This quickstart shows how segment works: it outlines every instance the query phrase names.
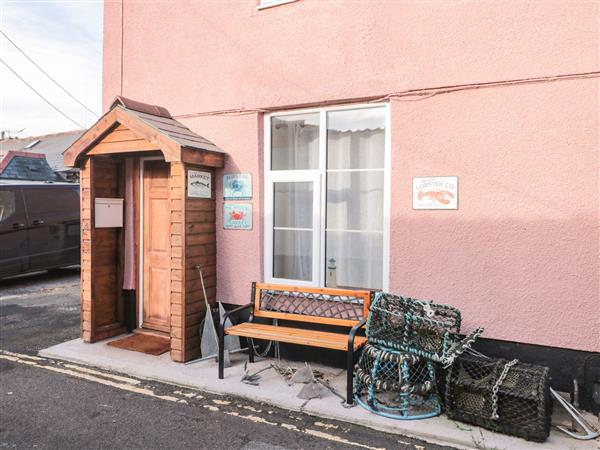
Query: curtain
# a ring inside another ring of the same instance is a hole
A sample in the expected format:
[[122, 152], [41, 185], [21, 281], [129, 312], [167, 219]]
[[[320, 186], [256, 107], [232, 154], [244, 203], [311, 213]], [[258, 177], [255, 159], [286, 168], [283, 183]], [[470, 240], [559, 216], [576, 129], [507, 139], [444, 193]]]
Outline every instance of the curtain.
[[[340, 287], [381, 288], [383, 271], [383, 193], [384, 187], [383, 156], [385, 141], [384, 129], [367, 130], [328, 131], [328, 168], [336, 170], [327, 172], [327, 208], [326, 261], [328, 266], [335, 265], [335, 284]], [[331, 279], [326, 279], [326, 285], [334, 284]]]

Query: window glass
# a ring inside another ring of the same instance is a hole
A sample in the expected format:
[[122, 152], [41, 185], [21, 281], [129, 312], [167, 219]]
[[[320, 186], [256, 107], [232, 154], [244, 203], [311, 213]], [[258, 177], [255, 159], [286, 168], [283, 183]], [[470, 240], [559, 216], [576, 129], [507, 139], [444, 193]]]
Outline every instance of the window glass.
[[33, 215], [45, 213], [58, 213], [79, 211], [79, 196], [77, 187], [67, 187], [65, 188], [39, 188], [23, 189], [27, 209], [29, 214]]
[[327, 169], [357, 169], [384, 168], [385, 138], [385, 108], [368, 108], [361, 109], [327, 112]]
[[280, 230], [274, 229], [273, 277], [277, 278], [306, 281], [310, 281], [312, 277], [312, 231], [298, 230]]
[[329, 287], [375, 289], [381, 289], [383, 280], [383, 234], [374, 232], [326, 231], [326, 255], [327, 267], [325, 285]]
[[312, 228], [313, 214], [313, 210], [312, 206], [313, 200], [313, 190], [312, 183], [308, 182], [277, 182], [274, 188], [274, 223], [275, 227], [297, 228]]
[[5, 190], [0, 190], [0, 222], [6, 220], [14, 214], [16, 209], [15, 195], [15, 191]]
[[271, 160], [272, 170], [290, 170], [317, 169], [319, 160], [319, 117], [318, 113], [274, 117], [271, 120]]
[[357, 172], [351, 171], [349, 172], [331, 172], [327, 174], [327, 228], [339, 229], [383, 231], [383, 177], [381, 171], [364, 171]]

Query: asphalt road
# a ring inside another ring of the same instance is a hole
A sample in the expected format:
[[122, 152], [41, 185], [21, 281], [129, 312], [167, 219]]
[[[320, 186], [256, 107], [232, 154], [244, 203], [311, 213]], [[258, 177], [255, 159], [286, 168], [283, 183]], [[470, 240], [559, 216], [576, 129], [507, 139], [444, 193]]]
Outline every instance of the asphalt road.
[[441, 447], [404, 437], [384, 433], [356, 425], [321, 419], [233, 397], [218, 396], [165, 384], [145, 381], [126, 376], [37, 357], [41, 349], [79, 336], [79, 274], [77, 270], [66, 270], [59, 273], [43, 274], [0, 282], [0, 448], [49, 448], [53, 449], [82, 448], [153, 448], [262, 449], [355, 449], [437, 449]]

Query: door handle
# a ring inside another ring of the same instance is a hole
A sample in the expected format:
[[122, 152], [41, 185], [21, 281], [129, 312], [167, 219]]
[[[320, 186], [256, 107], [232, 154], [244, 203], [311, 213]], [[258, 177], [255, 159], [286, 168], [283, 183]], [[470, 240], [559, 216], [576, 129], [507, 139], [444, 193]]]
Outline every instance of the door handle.
[[32, 224], [35, 226], [42, 225], [44, 224], [44, 220], [40, 220], [42, 219], [38, 220], [33, 220]]
[[12, 229], [20, 229], [25, 228], [25, 224], [23, 223], [13, 223], [12, 227], [14, 228]]

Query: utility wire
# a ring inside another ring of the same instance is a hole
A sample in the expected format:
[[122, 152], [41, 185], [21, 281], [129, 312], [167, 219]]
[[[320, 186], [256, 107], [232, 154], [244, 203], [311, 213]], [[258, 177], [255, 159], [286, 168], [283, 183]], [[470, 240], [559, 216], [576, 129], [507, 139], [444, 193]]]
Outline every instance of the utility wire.
[[65, 88], [61, 85], [41, 67], [30, 57], [13, 41], [0, 29], [0, 32], [16, 49], [28, 59], [31, 63], [45, 75], [57, 86], [76, 102], [96, 117], [100, 117], [94, 111], [89, 108], [75, 97]]
[[81, 128], [86, 128], [84, 126], [74, 120], [48, 100], [34, 88], [25, 80], [14, 70], [3, 60], [0, 57], [0, 62], [6, 66], [9, 70], [42, 99], [50, 106], [63, 116]]

